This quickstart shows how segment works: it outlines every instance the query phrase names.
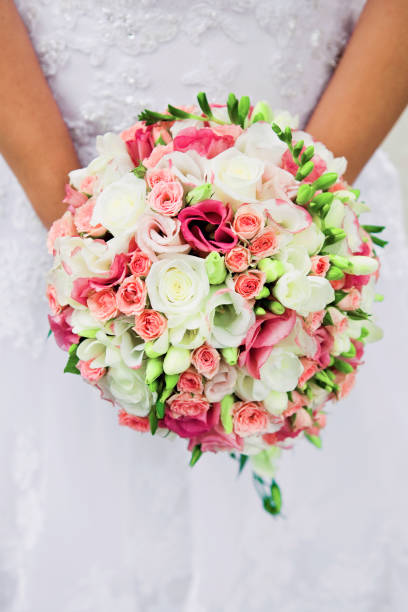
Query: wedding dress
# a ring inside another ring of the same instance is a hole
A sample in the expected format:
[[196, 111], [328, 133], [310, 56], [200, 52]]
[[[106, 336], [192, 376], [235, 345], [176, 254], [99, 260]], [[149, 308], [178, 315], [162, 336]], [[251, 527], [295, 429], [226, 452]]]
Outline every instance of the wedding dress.
[[[0, 168], [0, 300], [1, 376], [0, 479], [0, 611], [5, 612], [298, 612], [402, 612], [408, 608], [408, 555], [406, 463], [408, 420], [404, 350], [408, 345], [407, 295], [407, 254], [399, 189], [395, 171], [381, 152], [376, 153], [357, 182], [373, 211], [372, 221], [387, 224], [390, 245], [384, 250], [380, 288], [387, 298], [377, 309], [386, 337], [380, 344], [370, 345], [356, 387], [347, 400], [331, 407], [321, 452], [303, 440], [281, 457], [278, 479], [284, 495], [283, 516], [275, 519], [263, 512], [247, 472], [237, 479], [237, 466], [227, 457], [207, 455], [191, 470], [183, 441], [168, 442], [118, 427], [116, 411], [78, 377], [62, 374], [66, 357], [47, 336], [44, 274], [50, 263], [44, 247], [45, 233], [12, 174], [2, 161]], [[228, 92], [269, 100], [274, 109], [287, 108], [298, 115], [303, 126], [336, 64], [362, 8], [363, 0], [236, 0], [189, 0], [18, 0], [18, 5], [50, 84], [85, 164], [94, 154], [95, 135], [131, 126], [141, 108], [193, 103], [196, 91], [206, 90], [211, 100], [224, 101]]]

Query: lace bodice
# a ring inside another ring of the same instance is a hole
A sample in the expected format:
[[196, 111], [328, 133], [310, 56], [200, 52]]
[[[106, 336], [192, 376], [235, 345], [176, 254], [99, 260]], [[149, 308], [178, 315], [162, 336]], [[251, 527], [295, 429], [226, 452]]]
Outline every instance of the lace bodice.
[[[202, 1], [175, 0], [170, 3], [158, 0], [17, 0], [17, 5], [27, 26], [42, 66], [74, 139], [82, 161], [87, 163], [94, 155], [95, 136], [106, 131], [119, 131], [133, 123], [138, 112], [145, 107], [162, 108], [169, 101], [179, 104], [192, 103], [198, 90], [206, 90], [212, 101], [223, 100], [230, 91], [249, 95], [254, 99], [268, 99], [275, 108], [286, 108], [300, 115], [301, 124], [312, 110], [334, 67], [363, 4], [362, 0], [346, 2], [319, 0], [239, 0], [231, 4], [228, 0]], [[11, 336], [17, 345], [28, 346], [36, 355], [41, 352], [47, 331], [44, 292], [44, 274], [49, 263], [43, 246], [45, 233], [12, 175], [0, 159], [0, 202], [1, 232], [0, 253], [3, 263], [0, 273], [1, 292], [0, 309], [3, 314], [0, 324], [0, 336]], [[11, 288], [10, 268], [21, 282]]]

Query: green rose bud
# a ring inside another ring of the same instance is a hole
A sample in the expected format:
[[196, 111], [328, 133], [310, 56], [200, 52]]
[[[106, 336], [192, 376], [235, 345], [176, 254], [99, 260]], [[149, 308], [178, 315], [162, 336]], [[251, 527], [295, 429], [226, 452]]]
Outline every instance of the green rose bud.
[[154, 350], [153, 345], [154, 347], [154, 342], [147, 342], [145, 345], [144, 351], [147, 357], [153, 359], [159, 357], [160, 357], [160, 353], [158, 353]]
[[227, 274], [227, 270], [224, 263], [224, 259], [217, 251], [213, 251], [205, 258], [205, 265], [207, 274], [210, 284], [214, 285], [218, 285], [224, 282], [226, 278]]
[[229, 348], [225, 348], [221, 349], [221, 353], [223, 357], [224, 360], [230, 365], [236, 365], [238, 361], [238, 349], [233, 347], [227, 347]]
[[204, 184], [196, 187], [187, 193], [186, 198], [186, 202], [189, 206], [197, 203], [211, 198], [214, 192], [213, 185], [209, 183]]
[[175, 374], [179, 374], [187, 370], [190, 365], [191, 359], [191, 351], [187, 349], [170, 346], [166, 355], [164, 359], [163, 366], [164, 372], [170, 375]]
[[278, 260], [274, 260], [270, 258], [264, 258], [259, 261], [257, 265], [258, 269], [265, 273], [266, 277], [266, 282], [268, 283], [276, 281], [283, 274], [285, 270], [284, 266], [282, 262]]
[[163, 370], [163, 363], [161, 359], [157, 358], [148, 359], [146, 369], [146, 373], [145, 378], [146, 384], [150, 385], [154, 381], [162, 374]]

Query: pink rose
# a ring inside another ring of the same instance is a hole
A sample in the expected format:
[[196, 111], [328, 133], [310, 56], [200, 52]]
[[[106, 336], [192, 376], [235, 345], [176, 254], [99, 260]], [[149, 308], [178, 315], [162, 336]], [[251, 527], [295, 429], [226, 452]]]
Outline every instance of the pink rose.
[[321, 325], [323, 321], [325, 314], [325, 310], [320, 310], [322, 311], [318, 311], [310, 313], [307, 316], [304, 322], [305, 329], [308, 333], [313, 335]]
[[175, 181], [167, 182], [163, 181], [156, 184], [148, 195], [148, 203], [151, 209], [160, 214], [171, 217], [176, 216], [183, 206], [183, 187], [179, 181], [173, 180]]
[[100, 224], [93, 226], [91, 223], [91, 219], [92, 215], [95, 205], [95, 200], [90, 199], [84, 204], [75, 210], [74, 221], [76, 228], [79, 233], [83, 233], [87, 235], [87, 236], [96, 237], [104, 235], [106, 233], [106, 229]]
[[215, 250], [224, 253], [229, 251], [237, 244], [238, 240], [237, 236], [231, 228], [230, 223], [232, 213], [230, 208], [219, 201], [215, 200], [205, 200], [195, 205], [185, 208], [179, 213], [179, 219], [181, 223], [181, 232], [186, 241], [194, 248], [203, 253], [207, 253]]
[[229, 251], [225, 256], [225, 264], [229, 271], [237, 273], [244, 272], [249, 266], [251, 256], [250, 251], [245, 247], [238, 245]]
[[244, 341], [244, 350], [240, 353], [239, 360], [239, 367], [246, 367], [251, 376], [258, 379], [260, 378], [260, 369], [264, 364], [268, 358], [274, 346], [290, 334], [296, 322], [296, 315], [293, 310], [287, 309], [284, 314], [278, 315], [271, 313], [256, 317], [256, 321], [250, 328]]
[[245, 273], [240, 274], [234, 278], [234, 288], [236, 292], [246, 299], [253, 299], [258, 295], [262, 288], [265, 282], [265, 273], [258, 270], [252, 270]]
[[324, 369], [328, 367], [330, 363], [330, 353], [333, 346], [333, 339], [331, 335], [325, 327], [320, 327], [316, 332], [314, 337], [318, 340], [319, 344], [319, 348], [316, 360], [321, 368]]
[[193, 418], [201, 417], [207, 413], [210, 408], [210, 404], [202, 394], [192, 394], [185, 392], [182, 393], [174, 394], [167, 401], [166, 406], [171, 416], [176, 419], [180, 417], [195, 417]]
[[150, 169], [146, 171], [145, 179], [150, 189], [153, 189], [156, 184], [162, 182], [171, 182], [175, 180], [174, 176], [170, 169], [164, 168], [159, 169]]
[[60, 314], [62, 310], [62, 306], [60, 305], [58, 301], [55, 287], [51, 284], [47, 285], [46, 295], [48, 299], [49, 307], [53, 315], [58, 315]]
[[79, 192], [73, 188], [70, 184], [65, 184], [65, 197], [63, 203], [67, 204], [70, 208], [72, 213], [74, 211], [72, 210], [81, 206], [87, 202], [88, 198], [84, 193]]
[[327, 325], [326, 328], [332, 335], [341, 334], [347, 330], [348, 326], [348, 320], [347, 316], [341, 313], [338, 309], [339, 308], [329, 307], [328, 312], [331, 318], [333, 325]]
[[241, 437], [245, 437], [264, 432], [267, 430], [269, 423], [269, 415], [262, 403], [258, 402], [236, 402], [233, 407], [233, 414], [234, 432]]
[[106, 321], [117, 316], [118, 312], [115, 291], [111, 288], [107, 288], [99, 291], [94, 291], [87, 299], [87, 305], [92, 315], [99, 320]]
[[48, 316], [49, 323], [57, 344], [63, 351], [68, 351], [71, 345], [79, 343], [79, 335], [72, 333], [71, 318], [73, 310], [71, 307], [65, 307], [60, 314]]
[[129, 427], [134, 430], [143, 433], [147, 433], [150, 429], [149, 417], [141, 417], [130, 414], [123, 410], [120, 410], [118, 415], [119, 423], [120, 425]]
[[97, 382], [101, 378], [106, 374], [106, 368], [102, 368], [98, 367], [95, 368], [91, 366], [92, 359], [88, 361], [84, 361], [80, 360], [77, 365], [78, 369], [79, 369], [81, 374], [88, 382], [93, 383]]
[[202, 394], [203, 390], [203, 385], [202, 376], [192, 368], [190, 368], [181, 374], [177, 384], [177, 390], [180, 392], [186, 392], [196, 394]]
[[142, 126], [134, 131], [133, 137], [125, 141], [128, 152], [135, 166], [138, 166], [143, 159], [149, 157], [154, 147], [154, 143], [153, 139], [151, 126]]
[[318, 365], [314, 360], [304, 357], [300, 358], [303, 367], [303, 371], [300, 378], [299, 377], [298, 386], [301, 387], [315, 374], [318, 369]]
[[146, 168], [150, 169], [155, 167], [165, 155], [170, 154], [173, 150], [173, 141], [168, 144], [164, 145], [157, 145], [152, 151], [149, 156], [143, 159], [143, 164]]
[[140, 250], [136, 249], [131, 255], [131, 259], [129, 263], [129, 268], [133, 276], [137, 277], [139, 276], [146, 277], [150, 269], [152, 263], [148, 255]]
[[345, 359], [346, 363], [347, 362], [354, 367], [352, 368], [356, 368], [363, 363], [362, 359], [364, 355], [364, 343], [361, 342], [356, 340], [352, 340], [353, 345], [356, 349], [356, 353], [355, 357]]
[[151, 341], [156, 339], [162, 335], [167, 329], [167, 319], [160, 313], [154, 310], [148, 309], [144, 310], [136, 317], [134, 329], [138, 335], [146, 341]]
[[272, 229], [265, 229], [250, 245], [250, 251], [253, 257], [257, 260], [261, 259], [274, 254], [279, 250], [279, 246], [277, 237], [275, 233]]
[[194, 127], [190, 127], [182, 130], [178, 133], [173, 142], [175, 151], [186, 152], [190, 150], [196, 150], [200, 155], [210, 159], [214, 157], [234, 145], [234, 137], [228, 134], [220, 135], [216, 134], [212, 129], [206, 127], [198, 129]]
[[54, 250], [54, 244], [57, 238], [68, 236], [78, 236], [78, 232], [77, 232], [71, 212], [66, 211], [61, 218], [58, 219], [52, 224], [47, 237], [47, 246], [49, 254], [53, 254]]
[[219, 404], [211, 405], [201, 396], [184, 392], [173, 396], [175, 399], [170, 398], [167, 403], [171, 406], [166, 410], [163, 422], [164, 426], [178, 435], [183, 438], [189, 438], [200, 435], [211, 430], [219, 421], [220, 415], [220, 408]]
[[193, 351], [191, 361], [197, 371], [208, 379], [212, 379], [218, 371], [220, 362], [220, 356], [217, 350], [210, 346], [205, 344], [197, 348]]
[[330, 267], [330, 260], [328, 256], [311, 256], [311, 274], [317, 276], [325, 277]]
[[147, 290], [145, 282], [139, 277], [130, 276], [125, 279], [119, 287], [116, 296], [116, 301], [118, 309], [126, 315], [139, 315], [143, 310], [145, 306], [147, 297]]
[[155, 213], [142, 215], [139, 219], [136, 234], [137, 242], [142, 251], [145, 252], [152, 261], [157, 261], [158, 258], [156, 254], [187, 253], [190, 249], [190, 245], [185, 243], [180, 234], [180, 229], [181, 225], [179, 219], [168, 218]]
[[216, 424], [211, 430], [195, 436], [190, 440], [188, 448], [191, 452], [196, 445], [201, 445], [202, 452], [217, 452], [238, 450], [242, 450], [244, 441], [234, 434], [226, 434], [221, 424]]
[[204, 392], [205, 396], [209, 402], [219, 402], [227, 395], [233, 392], [237, 378], [237, 369], [224, 362], [221, 362], [219, 369], [215, 376], [205, 384]]
[[343, 289], [345, 282], [345, 278], [342, 279], [330, 281], [330, 283], [332, 287], [335, 291]]
[[357, 310], [360, 306], [361, 302], [361, 295], [358, 289], [354, 288], [348, 290], [346, 295], [338, 302], [337, 307], [342, 310], [349, 311]]
[[233, 228], [240, 239], [245, 240], [249, 240], [255, 237], [265, 225], [264, 216], [249, 204], [243, 204], [238, 209], [234, 217]]

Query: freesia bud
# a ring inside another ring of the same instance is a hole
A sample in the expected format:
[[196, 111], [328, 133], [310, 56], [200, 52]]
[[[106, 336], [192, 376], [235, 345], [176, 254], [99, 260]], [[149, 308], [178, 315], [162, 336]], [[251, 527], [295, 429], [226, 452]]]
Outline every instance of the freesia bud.
[[205, 183], [196, 187], [189, 192], [186, 196], [186, 202], [189, 206], [197, 203], [211, 198], [214, 192], [213, 184], [209, 183]]
[[226, 348], [220, 349], [224, 360], [230, 365], [236, 365], [238, 361], [238, 349], [234, 347], [230, 347]]
[[205, 265], [207, 274], [210, 284], [214, 285], [218, 285], [224, 282], [227, 275], [227, 270], [224, 263], [224, 259], [217, 251], [213, 251], [205, 258]]
[[257, 265], [258, 269], [265, 273], [265, 281], [268, 283], [276, 281], [283, 274], [285, 270], [284, 266], [282, 262], [278, 260], [274, 260], [270, 258], [264, 258], [259, 261]]
[[316, 190], [320, 190], [325, 191], [337, 181], [338, 177], [337, 173], [333, 172], [327, 172], [319, 177], [313, 184], [313, 185]]
[[146, 373], [145, 378], [146, 384], [150, 385], [154, 381], [162, 374], [163, 370], [163, 363], [161, 359], [157, 358], [148, 359], [146, 369]]
[[191, 351], [187, 349], [170, 346], [166, 355], [164, 359], [163, 366], [164, 372], [167, 374], [179, 374], [187, 370], [190, 365], [191, 359]]

